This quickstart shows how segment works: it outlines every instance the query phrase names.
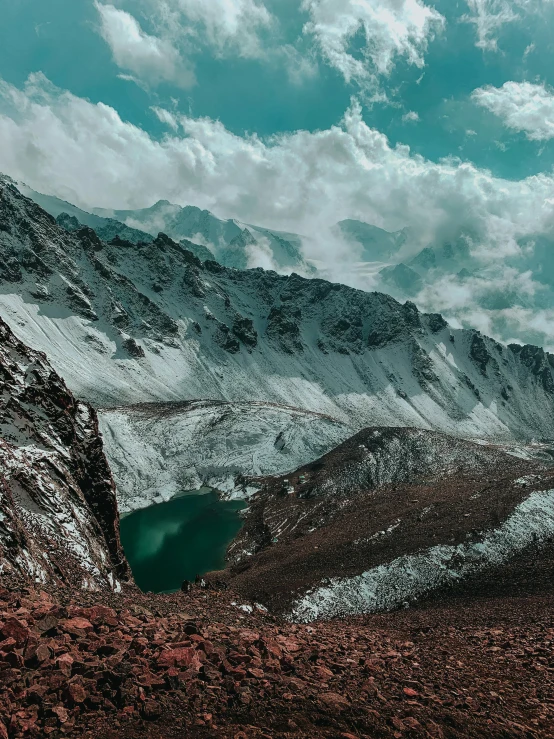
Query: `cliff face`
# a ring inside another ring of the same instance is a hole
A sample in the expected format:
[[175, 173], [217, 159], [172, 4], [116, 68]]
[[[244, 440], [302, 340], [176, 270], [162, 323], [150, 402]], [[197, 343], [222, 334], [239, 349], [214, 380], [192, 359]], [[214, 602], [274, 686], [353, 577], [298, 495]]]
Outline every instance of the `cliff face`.
[[114, 484], [103, 450], [95, 411], [88, 404], [76, 400], [49, 364], [44, 354], [30, 349], [18, 339], [0, 318], [0, 546], [1, 572], [23, 575], [40, 582], [58, 582], [91, 589], [120, 589], [120, 580], [129, 580], [130, 574], [119, 540], [119, 523]]

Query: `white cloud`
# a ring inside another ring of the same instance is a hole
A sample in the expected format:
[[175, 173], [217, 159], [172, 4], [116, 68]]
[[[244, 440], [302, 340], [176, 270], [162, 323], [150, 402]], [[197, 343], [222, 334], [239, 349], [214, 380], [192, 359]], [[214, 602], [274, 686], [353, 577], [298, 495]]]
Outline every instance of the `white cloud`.
[[164, 109], [157, 107], [152, 107], [151, 109], [155, 114], [160, 121], [161, 122], [167, 125], [175, 131], [177, 131], [179, 127], [178, 121], [175, 115], [168, 111]]
[[[423, 67], [423, 57], [430, 39], [444, 24], [444, 18], [433, 8], [426, 5], [420, 0], [303, 0], [302, 8], [310, 14], [310, 21], [304, 26], [304, 33], [314, 36], [324, 58], [343, 75], [347, 82], [355, 81], [361, 83], [371, 82], [378, 75], [386, 75], [391, 72], [397, 57], [403, 57], [410, 64]], [[362, 58], [352, 50], [352, 42], [361, 33], [365, 42], [362, 51]]]
[[[453, 326], [475, 328], [487, 335], [494, 336], [508, 343], [513, 341], [543, 345], [551, 351], [554, 349], [554, 308], [536, 307], [541, 301], [540, 294], [545, 292], [544, 286], [532, 280], [531, 272], [522, 272], [499, 263], [465, 279], [458, 279], [454, 274], [437, 277], [420, 292], [415, 299], [420, 310], [441, 312]], [[509, 307], [490, 307], [507, 302], [514, 304]]]
[[111, 5], [94, 2], [101, 20], [100, 33], [110, 48], [115, 62], [119, 67], [133, 73], [137, 77], [125, 75], [124, 79], [131, 79], [139, 83], [157, 84], [163, 81], [171, 82], [186, 89], [196, 82], [191, 67], [182, 57], [178, 50], [170, 41], [146, 34], [132, 15]]
[[[206, 42], [221, 55], [225, 54], [230, 50], [240, 56], [253, 58], [265, 56], [265, 49], [260, 37], [263, 30], [271, 27], [276, 20], [260, 0], [165, 0], [161, 5], [166, 22], [173, 31], [174, 36], [181, 33], [183, 28], [193, 26]], [[156, 11], [160, 9], [159, 0], [150, 0]]]
[[405, 122], [418, 122], [420, 119], [419, 114], [415, 111], [407, 111], [402, 117], [402, 121]]
[[[217, 215], [309, 235], [304, 244], [307, 256], [314, 258], [332, 279], [367, 289], [374, 287], [373, 276], [356, 270], [357, 251], [331, 234], [330, 227], [343, 218], [357, 218], [392, 231], [410, 225], [414, 249], [433, 241], [455, 238], [463, 227], [472, 233], [472, 254], [485, 270], [480, 277], [459, 282], [451, 278], [426, 289], [418, 303], [431, 311], [446, 307], [448, 316], [500, 336], [513, 336], [553, 343], [551, 312], [532, 308], [536, 285], [522, 267], [523, 274], [505, 268], [506, 258], [525, 264], [518, 240], [554, 234], [554, 175], [542, 174], [520, 180], [505, 180], [456, 159], [435, 163], [411, 152], [406, 145], [391, 146], [385, 135], [364, 123], [359, 105], [354, 101], [338, 125], [316, 132], [299, 131], [263, 140], [254, 135], [241, 137], [229, 132], [221, 122], [156, 109], [154, 113], [168, 126], [168, 133], [158, 141], [143, 130], [122, 120], [114, 109], [101, 103], [95, 104], [54, 87], [42, 74], [35, 74], [21, 90], [0, 80], [0, 170], [40, 191], [47, 192], [84, 207], [135, 208], [148, 206], [160, 199], [212, 209]], [[480, 307], [487, 290], [498, 293], [510, 290], [526, 299], [518, 307], [496, 311]], [[259, 251], [250, 258], [269, 266], [266, 255]]]
[[[410, 225], [416, 239], [423, 244], [435, 238], [449, 238], [463, 227], [471, 228], [480, 249], [490, 250], [491, 255], [513, 253], [516, 238], [552, 231], [554, 224], [554, 177], [542, 174], [517, 181], [495, 178], [490, 172], [456, 160], [435, 163], [412, 153], [406, 145], [391, 146], [386, 136], [364, 123], [359, 105], [354, 102], [339, 125], [317, 132], [299, 131], [262, 140], [255, 135], [242, 137], [229, 132], [221, 122], [205, 118], [199, 119], [156, 110], [158, 117], [174, 128], [158, 141], [143, 130], [122, 120], [114, 109], [101, 103], [95, 104], [55, 88], [41, 75], [32, 75], [22, 90], [0, 81], [0, 170], [43, 192], [49, 192], [84, 207], [133, 208], [148, 206], [160, 199], [212, 209], [219, 215], [301, 233], [315, 234], [344, 218], [358, 218], [392, 231]], [[320, 260], [329, 257], [322, 246]]]
[[524, 51], [523, 58], [524, 60], [528, 59], [526, 58], [535, 51], [536, 47], [535, 43], [530, 43], [526, 48]]
[[517, 2], [513, 3], [506, 0], [466, 0], [470, 12], [461, 19], [473, 23], [475, 27], [477, 38], [475, 45], [479, 48], [490, 50], [497, 50], [497, 40], [496, 35], [501, 27], [516, 20], [518, 16], [513, 9]]
[[272, 51], [269, 58], [284, 64], [290, 82], [295, 85], [300, 85], [314, 78], [318, 73], [318, 66], [315, 57], [310, 53], [302, 53], [294, 46], [290, 44], [286, 44], [277, 47]]
[[552, 0], [465, 0], [470, 12], [463, 16], [462, 20], [474, 24], [477, 38], [476, 47], [493, 52], [498, 50], [498, 34], [504, 25], [517, 21], [526, 14], [535, 14], [540, 12], [547, 6], [552, 3]]
[[472, 99], [481, 106], [487, 109], [500, 118], [508, 128], [525, 133], [528, 139], [540, 141], [554, 138], [554, 93], [543, 84], [534, 84], [527, 82], [519, 82], [509, 81], [499, 88], [488, 86], [476, 89], [472, 94]]

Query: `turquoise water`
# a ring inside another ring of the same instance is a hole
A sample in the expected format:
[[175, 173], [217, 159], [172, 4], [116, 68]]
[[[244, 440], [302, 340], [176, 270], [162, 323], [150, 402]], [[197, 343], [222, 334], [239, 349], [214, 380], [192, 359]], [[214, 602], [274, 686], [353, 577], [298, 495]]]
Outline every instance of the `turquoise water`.
[[221, 501], [214, 491], [202, 494], [186, 493], [167, 502], [136, 511], [123, 518], [120, 524], [121, 540], [136, 583], [143, 591], [168, 592], [180, 589], [182, 581], [186, 579], [193, 581], [196, 575], [223, 568], [226, 549], [241, 528], [242, 522], [238, 512], [246, 506], [242, 501]]

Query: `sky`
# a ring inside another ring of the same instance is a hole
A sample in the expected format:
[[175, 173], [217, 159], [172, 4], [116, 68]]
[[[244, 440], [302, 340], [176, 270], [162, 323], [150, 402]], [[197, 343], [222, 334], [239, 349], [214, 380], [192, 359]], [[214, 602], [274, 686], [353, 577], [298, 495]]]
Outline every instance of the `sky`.
[[[408, 227], [418, 247], [468, 231], [482, 266], [496, 269], [495, 279], [515, 280], [504, 271], [504, 263], [539, 238], [554, 237], [554, 0], [192, 0], [0, 0], [0, 170], [40, 191], [53, 194], [86, 208], [144, 208], [161, 199], [208, 208], [218, 215], [318, 237], [310, 249], [332, 267], [341, 248], [325, 235], [332, 224], [344, 218], [356, 218], [392, 231]], [[425, 306], [448, 310], [449, 285], [420, 297]], [[535, 340], [554, 345], [554, 329], [547, 328], [553, 313], [543, 316], [540, 331], [529, 329]], [[472, 317], [479, 327], [494, 333], [495, 327], [483, 312]], [[518, 338], [538, 313], [519, 314]], [[461, 314], [476, 299], [474, 289], [463, 296]], [[526, 296], [536, 288], [525, 283]]]

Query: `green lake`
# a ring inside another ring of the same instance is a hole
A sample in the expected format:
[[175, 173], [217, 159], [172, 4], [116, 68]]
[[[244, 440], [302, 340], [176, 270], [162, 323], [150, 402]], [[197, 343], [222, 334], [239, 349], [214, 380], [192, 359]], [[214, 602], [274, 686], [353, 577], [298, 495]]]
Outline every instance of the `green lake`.
[[168, 502], [154, 505], [134, 512], [122, 518], [120, 524], [121, 540], [136, 583], [145, 592], [171, 592], [179, 589], [184, 578], [194, 582], [195, 575], [224, 568], [226, 549], [241, 527], [243, 522], [238, 512], [245, 507], [244, 501], [221, 501], [215, 492], [193, 492], [172, 499]]

